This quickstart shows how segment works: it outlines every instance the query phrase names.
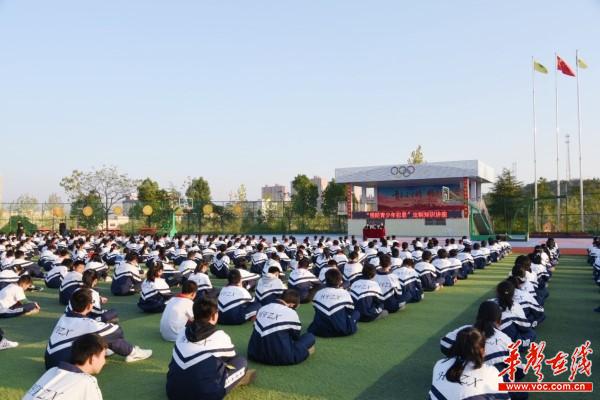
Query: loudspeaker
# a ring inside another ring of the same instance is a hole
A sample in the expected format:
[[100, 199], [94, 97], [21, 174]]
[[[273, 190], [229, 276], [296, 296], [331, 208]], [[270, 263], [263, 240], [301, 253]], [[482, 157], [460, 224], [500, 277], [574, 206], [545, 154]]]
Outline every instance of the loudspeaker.
[[59, 232], [61, 236], [66, 236], [67, 234], [67, 228], [66, 223], [62, 222], [59, 225]]

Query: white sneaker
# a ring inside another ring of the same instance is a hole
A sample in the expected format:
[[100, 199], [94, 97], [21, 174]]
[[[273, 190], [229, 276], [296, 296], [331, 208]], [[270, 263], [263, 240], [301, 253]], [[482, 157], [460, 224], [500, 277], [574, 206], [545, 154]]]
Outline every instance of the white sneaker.
[[10, 341], [5, 338], [4, 337], [1, 341], [0, 339], [0, 350], [4, 350], [17, 347], [20, 344], [17, 342]]
[[130, 354], [125, 358], [125, 362], [133, 362], [143, 360], [148, 358], [152, 356], [152, 350], [150, 349], [142, 349], [137, 346], [135, 346]]
[[114, 354], [114, 351], [110, 350], [112, 349], [107, 348], [105, 352], [106, 357], [110, 357], [111, 356]]

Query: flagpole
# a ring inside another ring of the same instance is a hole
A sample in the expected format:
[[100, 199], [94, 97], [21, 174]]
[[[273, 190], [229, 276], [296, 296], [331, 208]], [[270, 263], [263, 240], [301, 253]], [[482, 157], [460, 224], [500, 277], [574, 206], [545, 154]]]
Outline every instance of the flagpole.
[[577, 111], [578, 133], [579, 160], [579, 175], [580, 197], [580, 220], [581, 232], [584, 232], [585, 228], [584, 223], [584, 203], [583, 188], [582, 165], [582, 151], [581, 132], [580, 97], [579, 74], [579, 63], [578, 50], [576, 50], [576, 72], [577, 94]]
[[532, 100], [533, 122], [533, 149], [534, 179], [534, 226], [537, 233], [539, 231], [538, 220], [538, 193], [537, 170], [537, 162], [536, 139], [536, 130], [535, 95], [535, 61], [532, 55], [532, 58]]
[[556, 230], [559, 231], [560, 227], [560, 188], [559, 165], [559, 141], [558, 108], [558, 87], [557, 83], [558, 69], [558, 57], [556, 52], [555, 54], [555, 113], [556, 135], [556, 170], [557, 174], [556, 183], [557, 207], [556, 214], [557, 218], [556, 223]]

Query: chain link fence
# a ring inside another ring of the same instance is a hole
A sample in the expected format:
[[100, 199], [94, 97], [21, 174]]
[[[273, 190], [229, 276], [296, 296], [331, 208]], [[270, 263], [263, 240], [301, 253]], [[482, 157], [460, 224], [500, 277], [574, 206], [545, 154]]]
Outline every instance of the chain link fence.
[[537, 201], [537, 216], [536, 212], [536, 202], [533, 197], [518, 197], [504, 198], [491, 207], [490, 211], [493, 228], [496, 233], [504, 233], [520, 235], [530, 233], [557, 233], [573, 235], [600, 235], [600, 193], [589, 193], [584, 195], [584, 230], [581, 229], [580, 200], [578, 195], [560, 197], [560, 218], [557, 214], [557, 196], [540, 197]]
[[58, 231], [62, 228], [68, 231], [118, 231], [128, 234], [143, 232], [173, 233], [173, 227], [179, 233], [223, 234], [229, 233], [323, 233], [347, 231], [346, 215], [335, 215], [327, 216], [319, 211], [313, 216], [299, 215], [295, 212], [291, 201], [214, 201], [207, 204], [182, 207], [178, 205], [155, 203], [146, 204], [138, 201], [125, 201], [109, 208], [108, 213], [99, 205], [89, 206], [84, 204], [66, 203], [0, 203], [0, 232], [16, 232], [20, 223], [27, 232], [38, 231]]

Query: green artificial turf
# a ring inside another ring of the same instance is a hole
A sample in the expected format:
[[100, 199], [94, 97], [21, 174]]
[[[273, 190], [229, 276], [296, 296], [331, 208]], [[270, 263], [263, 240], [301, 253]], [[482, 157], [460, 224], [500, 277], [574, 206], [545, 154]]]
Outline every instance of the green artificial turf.
[[[456, 286], [427, 294], [421, 303], [408, 305], [406, 309], [381, 321], [360, 324], [358, 333], [352, 337], [329, 339], [317, 338], [316, 353], [300, 366], [273, 367], [249, 363], [258, 373], [256, 382], [252, 386], [236, 389], [228, 399], [425, 399], [430, 383], [433, 364], [442, 357], [439, 348], [439, 338], [450, 330], [473, 321], [480, 302], [491, 297], [494, 286], [507, 275], [514, 259], [512, 255], [501, 262], [476, 273]], [[600, 302], [597, 288], [591, 279], [591, 269], [582, 257], [564, 256], [550, 284], [550, 296], [546, 304], [547, 320], [538, 329], [539, 339], [547, 341], [546, 356], [551, 357], [559, 350], [568, 351], [590, 339], [593, 347], [600, 342], [600, 314], [592, 311]], [[105, 399], [163, 399], [166, 373], [171, 356], [172, 344], [161, 340], [158, 330], [160, 315], [144, 315], [136, 307], [138, 296], [124, 298], [110, 297], [109, 306], [118, 309], [126, 337], [130, 342], [154, 351], [153, 358], [127, 365], [120, 356], [111, 357], [98, 379]], [[28, 294], [30, 299], [40, 302], [42, 310], [38, 315], [0, 320], [0, 325], [6, 332], [8, 338], [21, 342], [19, 348], [0, 352], [0, 400], [18, 399], [44, 371], [43, 356], [47, 340], [58, 317], [65, 307], [58, 305], [56, 290]], [[242, 326], [224, 327], [235, 343], [238, 353], [244, 355], [252, 327], [250, 323]], [[598, 397], [591, 394], [540, 394], [529, 397], [533, 399], [592, 399]], [[301, 320], [305, 329], [312, 319], [313, 309], [310, 304], [298, 308]], [[600, 379], [593, 375], [576, 379], [600, 384]], [[600, 348], [590, 359], [600, 365]], [[109, 293], [106, 284], [100, 288], [104, 296]], [[566, 381], [566, 376], [548, 379]], [[551, 371], [545, 367], [546, 374], [551, 375]], [[213, 279], [217, 286], [223, 283]]]

